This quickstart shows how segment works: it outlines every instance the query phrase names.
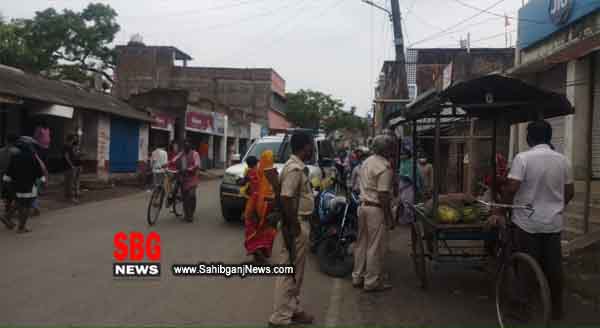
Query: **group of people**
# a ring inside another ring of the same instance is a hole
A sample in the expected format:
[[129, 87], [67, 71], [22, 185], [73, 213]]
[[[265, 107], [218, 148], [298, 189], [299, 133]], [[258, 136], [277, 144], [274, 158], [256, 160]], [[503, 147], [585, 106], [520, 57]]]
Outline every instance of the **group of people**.
[[[39, 195], [48, 182], [48, 156], [50, 145], [50, 130], [45, 121], [40, 121], [34, 131], [34, 137], [24, 136], [18, 137], [14, 134], [8, 134], [4, 147], [0, 148], [0, 187], [2, 198], [5, 204], [5, 213], [0, 219], [9, 230], [17, 227], [17, 233], [24, 233], [32, 231], [27, 225], [28, 217], [40, 215]], [[65, 178], [64, 185], [64, 195], [66, 200], [78, 203], [80, 195], [81, 153], [79, 145], [79, 137], [75, 134], [70, 134], [67, 139], [62, 151], [62, 160]], [[12, 221], [17, 213], [18, 223]]]
[[[250, 254], [257, 249], [269, 250], [264, 255], [268, 255], [274, 239], [281, 237], [285, 242], [285, 232], [293, 234], [293, 244], [282, 242], [275, 251], [280, 255], [279, 264], [293, 264], [296, 269], [295, 275], [276, 277], [274, 311], [269, 320], [270, 327], [312, 323], [313, 317], [303, 310], [300, 300], [310, 225], [308, 224], [313, 207], [311, 187], [304, 162], [311, 157], [313, 144], [309, 135], [299, 132], [291, 137], [292, 155], [276, 180], [268, 179], [272, 170], [272, 154], [263, 154], [260, 160], [254, 159], [249, 163], [250, 199], [245, 215], [246, 223], [246, 246]], [[573, 181], [570, 170], [570, 165], [565, 157], [551, 148], [552, 128], [547, 121], [536, 121], [529, 124], [527, 138], [530, 149], [519, 154], [514, 158], [510, 170], [506, 165], [507, 177], [501, 191], [501, 202], [508, 204], [531, 204], [536, 210], [533, 215], [523, 210], [513, 210], [511, 223], [506, 222], [508, 215], [503, 208], [494, 208], [488, 222], [491, 227], [513, 223], [517, 249], [534, 257], [543, 269], [550, 285], [553, 317], [559, 320], [563, 315], [563, 282], [561, 240], [564, 208], [573, 197]], [[426, 160], [420, 159], [417, 171], [421, 182], [412, 181], [412, 167], [401, 167], [413, 154], [406, 154], [400, 159], [398, 171], [393, 166], [397, 141], [393, 136], [381, 135], [374, 138], [371, 147], [373, 153], [358, 163], [352, 173], [353, 186], [360, 194], [360, 206], [358, 212], [358, 235], [354, 250], [353, 286], [368, 292], [384, 291], [392, 287], [384, 268], [389, 233], [401, 219], [392, 210], [394, 197], [402, 193], [402, 185], [411, 184], [413, 191], [419, 189], [426, 194], [433, 189], [433, 169]], [[280, 228], [282, 233], [277, 233], [276, 227], [272, 226], [266, 213], [273, 208], [272, 202], [277, 200], [283, 214]], [[394, 183], [398, 182], [399, 175], [401, 188], [395, 190]]]
[[175, 141], [171, 142], [167, 147], [161, 146], [156, 146], [152, 152], [150, 161], [153, 175], [153, 181], [154, 185], [163, 185], [168, 195], [179, 190], [172, 190], [173, 182], [171, 176], [168, 172], [176, 173], [175, 178], [179, 180], [177, 185], [181, 190], [184, 213], [184, 220], [188, 222], [193, 221], [197, 203], [196, 196], [196, 190], [199, 182], [200, 158], [199, 154], [194, 148], [190, 140], [186, 139], [183, 144], [183, 151], [180, 151], [179, 144]]

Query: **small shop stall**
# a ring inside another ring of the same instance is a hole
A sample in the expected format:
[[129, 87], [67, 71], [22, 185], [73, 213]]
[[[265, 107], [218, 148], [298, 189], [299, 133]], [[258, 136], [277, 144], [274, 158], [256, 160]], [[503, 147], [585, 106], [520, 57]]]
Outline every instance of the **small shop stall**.
[[[459, 264], [471, 267], [485, 268], [492, 262], [498, 264], [495, 277], [498, 320], [502, 326], [509, 325], [507, 304], [512, 304], [513, 296], [506, 293], [515, 289], [515, 284], [525, 272], [531, 273], [537, 284], [531, 295], [536, 295], [535, 306], [528, 306], [528, 312], [535, 312], [536, 323], [543, 325], [548, 323], [550, 310], [548, 285], [545, 277], [536, 261], [526, 254], [513, 251], [509, 224], [505, 227], [490, 229], [485, 222], [492, 207], [503, 207], [525, 209], [532, 212], [536, 210], [529, 205], [507, 205], [495, 203], [497, 193], [496, 174], [496, 139], [498, 122], [517, 123], [571, 114], [573, 109], [568, 100], [562, 95], [543, 90], [518, 80], [495, 74], [456, 83], [443, 90], [430, 90], [407, 105], [398, 124], [411, 125], [413, 146], [418, 144], [417, 126], [433, 120], [435, 130], [434, 141], [434, 188], [432, 198], [425, 203], [411, 204], [416, 214], [416, 218], [411, 227], [412, 256], [416, 274], [423, 289], [428, 287], [428, 268], [432, 265]], [[491, 120], [493, 124], [491, 143], [492, 182], [490, 186], [491, 199], [488, 203], [467, 195], [440, 195], [440, 168], [442, 159], [440, 155], [440, 128], [444, 118], [447, 125], [455, 122], [446, 118], [475, 118], [479, 120]], [[471, 205], [465, 213], [465, 207], [448, 209], [447, 202]], [[413, 182], [417, 176], [416, 156], [413, 156]], [[456, 211], [451, 219], [444, 218], [447, 210]]]

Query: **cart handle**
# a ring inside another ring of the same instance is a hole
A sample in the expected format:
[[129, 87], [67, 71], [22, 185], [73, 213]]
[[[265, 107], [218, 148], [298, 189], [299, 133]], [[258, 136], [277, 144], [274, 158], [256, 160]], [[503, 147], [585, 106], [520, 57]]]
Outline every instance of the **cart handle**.
[[481, 200], [477, 200], [479, 203], [491, 208], [495, 207], [498, 208], [518, 209], [522, 209], [530, 212], [528, 216], [530, 218], [535, 212], [535, 210], [531, 204], [521, 205], [513, 205], [505, 204], [490, 202], [486, 202]]

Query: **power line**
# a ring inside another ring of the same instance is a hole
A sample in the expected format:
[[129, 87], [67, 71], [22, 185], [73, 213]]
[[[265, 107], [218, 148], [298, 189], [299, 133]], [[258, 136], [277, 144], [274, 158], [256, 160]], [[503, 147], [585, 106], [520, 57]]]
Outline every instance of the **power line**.
[[451, 0], [465, 7], [485, 13], [495, 16], [500, 17], [507, 19], [516, 20], [521, 22], [525, 22], [537, 24], [551, 24], [547, 22], [533, 20], [524, 18], [520, 18], [512, 16], [505, 15], [494, 12], [491, 11], [487, 9], [483, 9], [472, 5], [461, 0]]
[[[440, 32], [431, 35], [425, 38], [411, 44], [410, 46], [413, 47], [414, 45], [429, 41], [437, 38], [441, 35], [449, 31], [450, 31], [466, 22], [467, 22], [485, 13], [484, 11], [480, 11], [480, 12], [468, 17], [449, 27], [444, 29]], [[484, 10], [488, 10], [492, 9], [497, 6], [501, 3], [505, 1], [506, 0], [499, 0], [490, 6], [486, 8]]]
[[127, 15], [122, 17], [133, 18], [153, 18], [160, 17], [162, 18], [188, 16], [198, 13], [203, 13], [209, 11], [215, 11], [226, 10], [244, 6], [248, 4], [254, 4], [267, 1], [268, 0], [247, 0], [241, 1], [233, 4], [222, 5], [211, 7], [199, 9], [190, 10], [174, 12], [159, 13], [152, 15]]
[[295, 4], [295, 2], [291, 1], [282, 6], [271, 9], [266, 11], [261, 12], [255, 15], [245, 17], [236, 21], [227, 23], [211, 25], [203, 28], [200, 30], [212, 30], [224, 28], [227, 28], [251, 21], [257, 18], [266, 17], [264, 16], [269, 16], [277, 12], [288, 8]]
[[[312, 20], [317, 19], [324, 16], [329, 10], [333, 10], [344, 2], [344, 0], [334, 0], [331, 4], [331, 6], [326, 7], [321, 11], [317, 13], [317, 15], [307, 18], [308, 21]], [[294, 24], [296, 25], [291, 25], [289, 29], [281, 34], [270, 42], [262, 45], [261, 48], [262, 49], [270, 48], [271, 47], [286, 37], [288, 33], [292, 32], [298, 25], [299, 24]]]
[[260, 32], [258, 38], [251, 38], [254, 40], [252, 42], [248, 42], [244, 47], [241, 47], [234, 51], [228, 56], [224, 58], [220, 58], [221, 60], [225, 60], [237, 57], [242, 54], [243, 51], [249, 48], [248, 45], [258, 43], [254, 41], [259, 41], [264, 39], [264, 35], [273, 31], [273, 30], [277, 30], [286, 25], [300, 18], [303, 14], [298, 14], [298, 12], [303, 13], [307, 12], [305, 10], [309, 8], [313, 3], [304, 3], [308, 0], [302, 0], [298, 2], [301, 5], [293, 9], [291, 15], [287, 15], [281, 20], [272, 26]]

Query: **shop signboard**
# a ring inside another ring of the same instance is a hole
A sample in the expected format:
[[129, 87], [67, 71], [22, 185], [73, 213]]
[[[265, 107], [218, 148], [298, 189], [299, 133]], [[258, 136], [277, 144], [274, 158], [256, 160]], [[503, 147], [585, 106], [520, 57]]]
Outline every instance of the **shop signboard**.
[[224, 135], [225, 131], [225, 118], [224, 114], [221, 113], [213, 112], [214, 128], [214, 134], [223, 135]]
[[152, 129], [157, 129], [162, 130], [171, 131], [175, 120], [173, 117], [165, 114], [159, 113], [153, 113], [152, 116], [153, 121], [151, 125]]
[[214, 134], [215, 129], [214, 126], [214, 121], [212, 113], [208, 112], [198, 111], [189, 111], [189, 109], [186, 113], [186, 129], [193, 131], [209, 134]]
[[518, 44], [524, 49], [532, 46], [538, 42], [549, 37], [554, 33], [573, 24], [582, 18], [600, 9], [600, 1], [596, 0], [531, 0], [519, 10], [518, 39]]

